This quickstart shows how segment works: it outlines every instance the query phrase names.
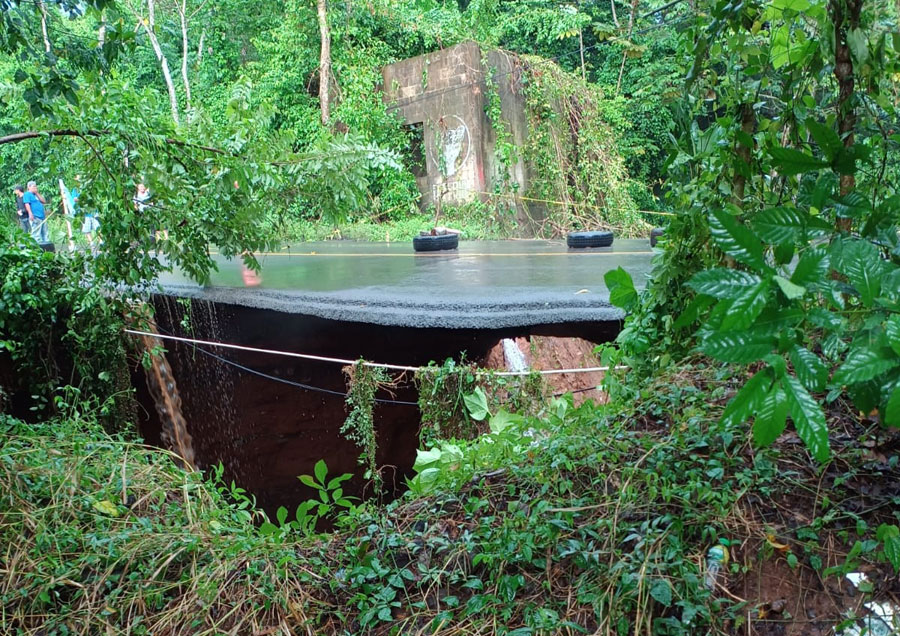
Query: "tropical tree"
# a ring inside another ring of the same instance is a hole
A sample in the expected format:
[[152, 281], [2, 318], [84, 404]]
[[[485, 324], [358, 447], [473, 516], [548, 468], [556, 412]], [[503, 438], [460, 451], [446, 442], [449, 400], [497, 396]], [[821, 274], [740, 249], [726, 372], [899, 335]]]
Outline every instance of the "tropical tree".
[[669, 163], [672, 203], [681, 211], [670, 227], [665, 253], [659, 257], [648, 290], [642, 297], [624, 295], [636, 312], [621, 338], [636, 365], [655, 340], [668, 344], [657, 364], [691, 346], [721, 362], [750, 365], [754, 373], [729, 404], [722, 418], [731, 422], [753, 419], [754, 438], [765, 445], [782, 433], [788, 416], [816, 459], [829, 458], [828, 431], [823, 406], [847, 394], [859, 410], [886, 425], [900, 426], [900, 202], [894, 172], [900, 141], [889, 122], [896, 121], [898, 101], [894, 78], [900, 67], [900, 38], [896, 38], [897, 11], [856, 0], [776, 0], [738, 4], [713, 3], [711, 24], [701, 20], [687, 33], [693, 54], [686, 95], [694, 109]]
[[[215, 123], [197, 109], [188, 120], [181, 120], [170, 90], [168, 114], [155, 89], [139, 85], [119, 72], [106, 48], [124, 45], [116, 35], [122, 31], [105, 19], [105, 45], [84, 50], [60, 41], [58, 55], [42, 56], [26, 25], [35, 15], [7, 2], [2, 13], [6, 51], [22, 54], [14, 74], [19, 86], [11, 88], [7, 99], [19, 132], [1, 137], [0, 145], [19, 144], [19, 156], [40, 155], [45, 175], [60, 174], [68, 164], [80, 166], [86, 182], [80, 205], [99, 211], [107, 247], [95, 261], [98, 275], [131, 285], [152, 279], [161, 268], [177, 266], [201, 281], [215, 265], [209, 251], [213, 245], [225, 256], [241, 256], [254, 267], [253, 252], [275, 243], [270, 221], [293, 200], [309, 201], [331, 223], [364, 203], [371, 174], [399, 167], [392, 153], [350, 137], [322, 139], [302, 153], [295, 152], [296, 140], [290, 133], [272, 131], [272, 110], [265, 101], [255, 104], [249, 80], [235, 84], [222, 120]], [[135, 185], [142, 180], [154, 194], [148, 214], [139, 212], [132, 201]], [[146, 241], [159, 226], [171, 230], [171, 239], [149, 250]], [[116, 5], [97, 2], [89, 7], [96, 22], [102, 9], [109, 17]], [[74, 66], [75, 53], [89, 54], [91, 60]], [[62, 1], [57, 4], [68, 11], [78, 8]], [[146, 15], [145, 30], [155, 23]]]

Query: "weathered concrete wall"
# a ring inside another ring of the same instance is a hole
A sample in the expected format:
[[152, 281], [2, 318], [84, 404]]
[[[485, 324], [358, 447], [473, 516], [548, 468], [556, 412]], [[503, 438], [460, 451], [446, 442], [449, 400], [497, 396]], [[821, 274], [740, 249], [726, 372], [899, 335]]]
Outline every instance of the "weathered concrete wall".
[[445, 203], [462, 203], [472, 199], [474, 193], [483, 192], [486, 188], [484, 147], [482, 143], [485, 132], [483, 89], [484, 75], [481, 63], [481, 51], [475, 43], [467, 42], [436, 53], [413, 58], [387, 66], [383, 70], [385, 98], [401, 114], [406, 124], [423, 124], [426, 174], [419, 182], [423, 206], [434, 203], [440, 195]]
[[[486, 113], [486, 73], [490, 73], [500, 98], [502, 118], [511, 135], [511, 141], [521, 147], [526, 141], [527, 125], [523, 96], [520, 89], [518, 59], [502, 51], [489, 51], [484, 65], [481, 49], [473, 42], [465, 42], [442, 51], [409, 59], [383, 67], [385, 99], [401, 116], [408, 125], [421, 125], [424, 135], [425, 174], [417, 178], [423, 207], [436, 203], [439, 196], [444, 203], [458, 204], [478, 199], [488, 201], [496, 183], [503, 183], [505, 169], [496, 158], [497, 136]], [[511, 180], [518, 184], [518, 192], [523, 192], [529, 183], [526, 162], [521, 158], [510, 169]], [[519, 224], [525, 235], [533, 235], [534, 223], [523, 206], [517, 206]]]

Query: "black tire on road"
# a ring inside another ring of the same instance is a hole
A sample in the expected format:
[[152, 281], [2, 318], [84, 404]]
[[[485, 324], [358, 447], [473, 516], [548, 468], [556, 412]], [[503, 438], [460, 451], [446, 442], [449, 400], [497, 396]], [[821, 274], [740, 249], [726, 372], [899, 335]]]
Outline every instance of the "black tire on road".
[[650, 235], [650, 243], [651, 247], [655, 247], [659, 238], [664, 235], [664, 228], [652, 228]]
[[415, 252], [423, 252], [458, 249], [459, 236], [456, 234], [445, 234], [443, 235], [422, 235], [413, 237], [413, 247]]
[[608, 231], [586, 231], [584, 232], [572, 232], [567, 235], [567, 246], [570, 248], [581, 248], [608, 247], [612, 245], [613, 241], [613, 233]]

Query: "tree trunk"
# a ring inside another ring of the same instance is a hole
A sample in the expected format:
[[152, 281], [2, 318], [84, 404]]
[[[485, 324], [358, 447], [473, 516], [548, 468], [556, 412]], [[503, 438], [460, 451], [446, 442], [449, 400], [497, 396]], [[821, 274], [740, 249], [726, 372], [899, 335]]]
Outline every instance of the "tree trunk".
[[[830, 0], [828, 6], [834, 26], [835, 56], [834, 74], [838, 83], [839, 93], [837, 103], [837, 128], [845, 149], [851, 149], [855, 140], [854, 132], [856, 120], [855, 110], [852, 101], [854, 89], [854, 67], [848, 39], [849, 31], [859, 28], [860, 16], [863, 0]], [[855, 188], [855, 175], [840, 175], [840, 195], [846, 195]], [[852, 226], [852, 218], [838, 218], [836, 225], [838, 230], [849, 231]]]
[[188, 61], [189, 53], [188, 42], [186, 6], [186, 0], [182, 0], [178, 7], [182, 39], [182, 53], [181, 70], [185, 91], [186, 110], [191, 108], [191, 93], [188, 75]]
[[[737, 112], [740, 118], [742, 132], [752, 137], [756, 130], [756, 119], [752, 104], [748, 103], [741, 103]], [[743, 201], [745, 193], [746, 180], [746, 176], [737, 171], [734, 177], [732, 195], [734, 204], [743, 209]], [[750, 172], [750, 168], [751, 154], [752, 150], [750, 146], [746, 146], [738, 141], [735, 150], [738, 160], [744, 164], [748, 173]]]
[[162, 50], [159, 42], [155, 34], [155, 0], [147, 0], [148, 14], [148, 19], [144, 19], [139, 15], [136, 16], [148, 37], [157, 59], [160, 64], [169, 97], [171, 112], [173, 119], [176, 124], [180, 124], [177, 96], [167, 60]]
[[586, 81], [585, 63], [584, 52], [583, 34], [581, 28], [579, 28], [579, 42], [580, 54], [581, 68], [582, 80]]
[[[627, 37], [630, 45], [630, 40], [633, 30], [636, 12], [639, 4], [639, 0], [633, 0], [629, 20]], [[621, 86], [628, 52], [627, 49], [623, 52], [623, 56], [618, 77], [615, 95], [618, 96]]]
[[613, 21], [617, 29], [621, 28], [618, 20], [615, 5], [615, 0], [610, 0], [611, 9]]
[[322, 125], [328, 126], [330, 118], [330, 88], [331, 66], [331, 56], [330, 52], [331, 44], [330, 32], [327, 21], [326, 0], [317, 0], [317, 9], [321, 43], [320, 50], [319, 83], [319, 95]]
[[201, 32], [198, 45], [196, 62], [195, 67], [199, 68], [202, 60], [206, 29], [204, 28]]
[[51, 44], [48, 33], [47, 20], [47, 11], [45, 2], [42, 0], [38, 3], [41, 15], [41, 24], [43, 40], [46, 52], [51, 52]]

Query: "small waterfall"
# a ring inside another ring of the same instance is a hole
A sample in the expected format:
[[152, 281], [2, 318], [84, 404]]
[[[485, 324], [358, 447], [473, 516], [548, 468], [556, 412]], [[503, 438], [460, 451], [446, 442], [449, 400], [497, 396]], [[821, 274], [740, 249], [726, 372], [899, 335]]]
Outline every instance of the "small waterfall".
[[507, 338], [503, 338], [502, 344], [505, 362], [508, 370], [514, 372], [523, 372], [528, 370], [528, 364], [525, 357], [515, 340]]
[[[196, 469], [195, 459], [191, 436], [188, 432], [185, 418], [182, 413], [181, 400], [172, 370], [164, 353], [153, 354], [152, 350], [161, 350], [162, 343], [159, 338], [147, 335], [142, 337], [145, 349], [150, 354], [151, 366], [146, 374], [147, 386], [153, 398], [161, 424], [161, 437], [164, 445], [178, 455], [187, 466]], [[147, 328], [154, 333], [158, 333], [152, 324]]]

